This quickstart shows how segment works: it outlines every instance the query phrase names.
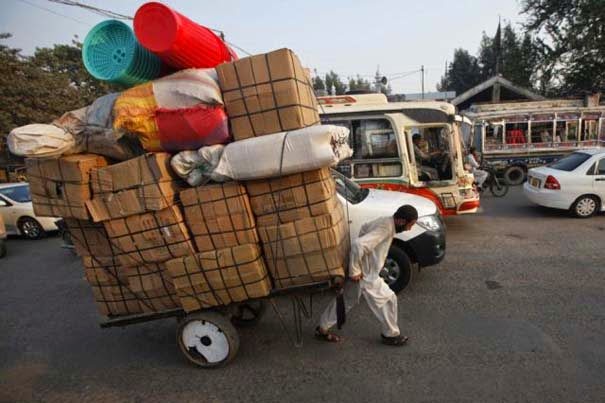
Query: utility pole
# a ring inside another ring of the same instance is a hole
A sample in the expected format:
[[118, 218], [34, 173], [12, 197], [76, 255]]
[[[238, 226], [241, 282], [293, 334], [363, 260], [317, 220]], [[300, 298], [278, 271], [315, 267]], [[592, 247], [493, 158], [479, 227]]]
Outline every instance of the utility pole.
[[421, 89], [422, 95], [422, 99], [424, 100], [425, 89], [424, 78], [425, 78], [424, 75], [425, 71], [424, 66], [423, 64], [421, 67], [421, 74], [422, 76], [421, 81], [421, 85], [422, 91]]

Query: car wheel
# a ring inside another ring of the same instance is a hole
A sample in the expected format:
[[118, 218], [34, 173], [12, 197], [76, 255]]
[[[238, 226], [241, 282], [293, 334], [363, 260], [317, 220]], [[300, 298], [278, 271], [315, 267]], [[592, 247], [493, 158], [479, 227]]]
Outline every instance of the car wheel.
[[21, 234], [27, 238], [32, 240], [39, 239], [45, 235], [45, 231], [44, 230], [38, 221], [33, 218], [29, 217], [23, 217], [18, 222], [18, 228]]
[[4, 239], [0, 239], [0, 258], [2, 258], [6, 256], [7, 252], [6, 242]]
[[599, 200], [595, 196], [587, 195], [583, 195], [576, 200], [572, 206], [571, 210], [574, 215], [579, 218], [588, 218], [594, 215], [598, 211], [599, 207]]
[[510, 166], [505, 170], [504, 174], [504, 178], [507, 183], [511, 186], [516, 186], [521, 184], [525, 181], [526, 177], [526, 173], [523, 167], [519, 166]]
[[390, 248], [383, 268], [380, 273], [380, 275], [389, 286], [395, 293], [398, 293], [408, 286], [412, 279], [412, 263], [405, 251], [397, 245], [392, 244]]

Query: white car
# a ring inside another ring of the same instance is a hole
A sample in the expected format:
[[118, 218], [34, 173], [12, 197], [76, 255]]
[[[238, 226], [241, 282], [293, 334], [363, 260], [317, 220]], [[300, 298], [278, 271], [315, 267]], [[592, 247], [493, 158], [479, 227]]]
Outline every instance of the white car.
[[7, 233], [11, 235], [21, 235], [31, 239], [37, 239], [45, 235], [46, 231], [54, 231], [58, 229], [54, 222], [59, 218], [47, 217], [36, 217], [33, 210], [29, 188], [29, 184], [25, 183], [9, 183], [7, 184], [0, 184], [0, 213], [6, 226]]
[[372, 189], [364, 189], [336, 171], [332, 171], [336, 181], [338, 196], [345, 208], [345, 213], [349, 217], [350, 235], [352, 240], [358, 236], [362, 225], [379, 217], [392, 216], [400, 206], [408, 204], [416, 208], [419, 217], [417, 223], [411, 230], [396, 234], [391, 247], [381, 275], [389, 285], [393, 291], [398, 292], [405, 288], [412, 279], [415, 263], [419, 268], [437, 264], [444, 258], [446, 245], [445, 238], [445, 227], [435, 203], [425, 198], [407, 193]]
[[605, 210], [605, 149], [592, 149], [574, 152], [551, 164], [528, 170], [528, 180], [524, 185], [524, 192], [528, 199], [534, 203], [542, 206], [559, 209], [568, 210], [576, 216], [582, 218], [590, 217], [596, 213]]

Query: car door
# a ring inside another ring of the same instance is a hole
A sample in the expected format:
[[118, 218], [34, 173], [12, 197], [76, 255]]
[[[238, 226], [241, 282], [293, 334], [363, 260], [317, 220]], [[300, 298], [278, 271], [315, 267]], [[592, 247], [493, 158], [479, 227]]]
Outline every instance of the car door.
[[0, 195], [0, 216], [2, 216], [2, 221], [4, 222], [5, 226], [7, 232], [13, 233], [16, 229], [14, 221], [15, 221], [12, 216], [12, 210], [13, 204], [4, 197]]
[[593, 188], [595, 193], [599, 196], [602, 201], [605, 201], [605, 157], [602, 157], [597, 163], [593, 181]]

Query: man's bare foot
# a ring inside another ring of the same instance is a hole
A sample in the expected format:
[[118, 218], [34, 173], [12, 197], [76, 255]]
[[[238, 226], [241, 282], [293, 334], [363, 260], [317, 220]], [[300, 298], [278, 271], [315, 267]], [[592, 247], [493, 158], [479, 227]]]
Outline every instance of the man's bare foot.
[[334, 343], [338, 343], [343, 342], [344, 338], [328, 331], [325, 331], [319, 327], [317, 327], [315, 331], [315, 338], [322, 341], [330, 342]]

